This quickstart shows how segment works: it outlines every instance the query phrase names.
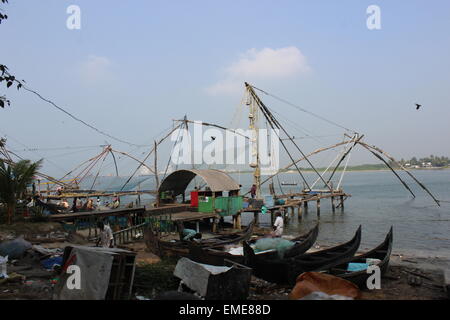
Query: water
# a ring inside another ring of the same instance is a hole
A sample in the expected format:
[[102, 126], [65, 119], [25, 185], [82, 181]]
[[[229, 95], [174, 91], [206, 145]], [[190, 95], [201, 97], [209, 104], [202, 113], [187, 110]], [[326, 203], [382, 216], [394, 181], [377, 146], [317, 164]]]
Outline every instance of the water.
[[[343, 182], [344, 191], [352, 196], [345, 201], [345, 211], [338, 209], [333, 213], [331, 207], [331, 200], [325, 199], [321, 201], [320, 229], [317, 243], [321, 245], [332, 245], [347, 241], [351, 238], [360, 224], [362, 225], [362, 236], [361, 249], [371, 249], [383, 240], [391, 225], [394, 227], [394, 252], [408, 252], [419, 253], [423, 255], [450, 256], [450, 170], [417, 170], [412, 172], [439, 200], [443, 200], [440, 207], [411, 179], [405, 175], [401, 175], [417, 196], [414, 200], [410, 194], [390, 171], [381, 171], [365, 172], [355, 171], [346, 173]], [[285, 235], [297, 235], [306, 231], [313, 227], [318, 220], [315, 202], [311, 202], [308, 211], [303, 210], [303, 219], [298, 223], [296, 213], [285, 227]], [[280, 174], [280, 181], [297, 182], [299, 186], [289, 186], [283, 187], [284, 192], [298, 192], [302, 186], [301, 180], [298, 174]], [[242, 186], [242, 193], [248, 192], [252, 183], [252, 174], [231, 174]], [[154, 189], [154, 179], [151, 178], [141, 184], [141, 189]], [[270, 226], [270, 214], [259, 216], [262, 226]], [[243, 224], [248, 223], [253, 217], [253, 213], [243, 213]], [[305, 173], [307, 181], [314, 181], [314, 173]], [[263, 195], [269, 193], [268, 184], [264, 184], [262, 190]], [[277, 180], [273, 179], [278, 194]], [[193, 183], [188, 187], [188, 191], [193, 189]]]
[[[417, 170], [412, 173], [434, 194], [437, 199], [449, 202], [442, 202], [440, 208], [411, 178], [402, 176], [416, 195], [414, 199], [393, 174], [389, 171], [357, 172], [346, 172], [343, 183], [344, 192], [353, 195], [346, 200], [344, 210], [337, 209], [332, 213], [331, 200], [325, 199], [321, 201], [320, 224], [318, 243], [328, 245], [344, 242], [350, 240], [360, 224], [362, 227], [362, 234], [361, 249], [370, 249], [383, 241], [391, 225], [394, 229], [394, 252], [412, 252], [423, 255], [430, 254], [449, 257], [450, 253], [450, 170]], [[296, 214], [292, 217], [291, 221], [285, 228], [285, 234], [292, 235], [297, 235], [306, 231], [315, 225], [318, 220], [315, 202], [311, 202], [307, 211], [303, 210], [303, 218], [299, 223]], [[297, 192], [301, 187], [301, 181], [297, 174], [280, 174], [280, 181], [290, 182], [294, 180], [298, 183], [298, 187], [284, 187], [285, 193], [290, 191]], [[306, 174], [308, 182], [314, 180], [312, 174]], [[266, 224], [270, 223], [270, 216], [266, 216], [264, 220]], [[243, 184], [241, 179], [241, 184], [249, 186], [250, 183]], [[276, 179], [273, 184], [278, 185]]]

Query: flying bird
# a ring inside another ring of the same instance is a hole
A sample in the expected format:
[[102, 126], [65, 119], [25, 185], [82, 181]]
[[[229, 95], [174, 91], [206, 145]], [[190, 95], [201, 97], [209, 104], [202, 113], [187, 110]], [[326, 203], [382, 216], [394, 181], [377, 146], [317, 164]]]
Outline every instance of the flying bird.
[[420, 110], [419, 109], [422, 105], [416, 103], [416, 110]]
[[216, 138], [217, 137], [211, 136], [212, 141], [214, 141]]

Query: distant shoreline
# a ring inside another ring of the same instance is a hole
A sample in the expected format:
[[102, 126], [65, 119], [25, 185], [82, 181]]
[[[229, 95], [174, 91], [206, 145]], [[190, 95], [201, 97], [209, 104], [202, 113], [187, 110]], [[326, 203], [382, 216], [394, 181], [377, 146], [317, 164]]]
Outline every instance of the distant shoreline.
[[[390, 169], [388, 168], [377, 168], [363, 169], [347, 167], [346, 171], [359, 172], [367, 172], [386, 171], [390, 171]], [[405, 168], [409, 171], [416, 171], [437, 170], [450, 170], [450, 167], [433, 167], [431, 168]], [[252, 174], [253, 172], [254, 171], [249, 171], [245, 170], [247, 171], [236, 171], [228, 172], [226, 173], [233, 174]], [[291, 170], [286, 171], [282, 171], [278, 173], [288, 173], [286, 174], [299, 173], [295, 170], [289, 169]], [[315, 172], [311, 169], [299, 168], [303, 172]], [[317, 168], [317, 171], [322, 172], [326, 169], [324, 168]], [[340, 172], [344, 171], [343, 168], [340, 168], [335, 171]], [[401, 170], [403, 169], [397, 168], [393, 168], [396, 170]]]

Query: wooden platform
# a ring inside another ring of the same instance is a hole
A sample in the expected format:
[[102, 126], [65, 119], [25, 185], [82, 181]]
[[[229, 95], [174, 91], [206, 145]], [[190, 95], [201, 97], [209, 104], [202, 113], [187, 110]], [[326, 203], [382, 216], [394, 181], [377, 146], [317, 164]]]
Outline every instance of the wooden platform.
[[[76, 192], [64, 193], [60, 195], [55, 195], [57, 194], [52, 195], [42, 196], [42, 198], [53, 200], [58, 200], [66, 198], [84, 198], [107, 197], [112, 197], [116, 196], [121, 197], [121, 196], [140, 195], [149, 194], [153, 195], [158, 192], [151, 190], [145, 191], [133, 191], [111, 192]], [[50, 192], [43, 190], [39, 192], [42, 194]], [[55, 191], [50, 191], [53, 192]]]
[[62, 214], [58, 214], [50, 215], [49, 218], [52, 221], [64, 221], [68, 220], [85, 218], [100, 217], [110, 216], [125, 215], [137, 213], [145, 213], [145, 207], [138, 207], [136, 208], [122, 208], [107, 210], [99, 211], [81, 212]]
[[[320, 199], [330, 199], [334, 201], [336, 197], [340, 199], [340, 204], [337, 206], [342, 206], [346, 198], [351, 197], [351, 195], [343, 192], [334, 192], [332, 193], [320, 193], [316, 194], [300, 193], [285, 194], [280, 196], [278, 194], [276, 198], [282, 199], [286, 199], [285, 204], [281, 205], [276, 205], [266, 208], [270, 211], [279, 210], [283, 208], [290, 208], [303, 206], [307, 206], [309, 201], [314, 201], [318, 203], [320, 209]], [[247, 208], [242, 210], [242, 212], [259, 212], [262, 210], [259, 208]], [[302, 197], [300, 198], [294, 198], [296, 197]], [[334, 208], [334, 203], [333, 204], [333, 210]]]
[[[184, 211], [185, 212], [181, 212], [170, 214], [170, 220], [173, 221], [179, 221], [183, 222], [188, 221], [193, 221], [205, 219], [210, 218], [220, 218], [219, 214], [213, 213], [204, 213], [200, 212]], [[168, 215], [163, 215], [166, 216]]]
[[132, 214], [144, 214], [148, 216], [152, 216], [165, 215], [177, 212], [195, 210], [195, 208], [191, 209], [189, 205], [183, 204], [176, 204], [172, 205], [166, 205], [159, 207], [151, 207], [149, 208], [144, 206], [133, 208], [121, 208], [108, 210], [81, 212], [49, 215], [50, 221], [64, 221], [78, 219], [93, 218], [97, 218], [109, 216], [134, 215]]

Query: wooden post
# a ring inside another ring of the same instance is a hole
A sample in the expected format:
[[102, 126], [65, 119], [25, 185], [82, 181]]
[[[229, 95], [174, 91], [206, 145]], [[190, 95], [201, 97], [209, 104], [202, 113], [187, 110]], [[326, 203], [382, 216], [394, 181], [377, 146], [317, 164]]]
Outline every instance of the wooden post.
[[154, 141], [154, 151], [155, 155], [154, 160], [154, 172], [155, 176], [156, 190], [160, 189], [159, 188], [159, 179], [157, 165], [157, 143], [158, 142]]
[[137, 198], [138, 202], [139, 207], [141, 204], [140, 189], [140, 182], [138, 185], [138, 200]]
[[335, 211], [334, 196], [331, 197], [332, 212], [334, 213]]
[[340, 204], [342, 211], [344, 208], [344, 196], [342, 195], [340, 195]]
[[241, 214], [240, 211], [237, 215], [236, 222], [237, 220], [237, 229], [241, 229]]
[[320, 196], [317, 200], [317, 214], [319, 218], [320, 216]]
[[260, 212], [256, 211], [255, 210], [254, 215], [255, 226], [259, 226], [259, 213]]
[[212, 232], [215, 233], [217, 232], [217, 218], [214, 217], [213, 219], [212, 228]]
[[298, 220], [301, 220], [302, 218], [302, 207], [300, 204], [297, 209], [298, 211]]

